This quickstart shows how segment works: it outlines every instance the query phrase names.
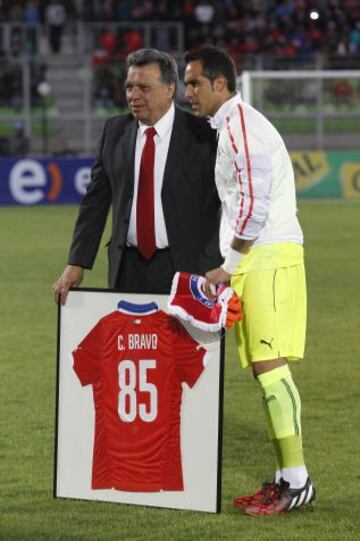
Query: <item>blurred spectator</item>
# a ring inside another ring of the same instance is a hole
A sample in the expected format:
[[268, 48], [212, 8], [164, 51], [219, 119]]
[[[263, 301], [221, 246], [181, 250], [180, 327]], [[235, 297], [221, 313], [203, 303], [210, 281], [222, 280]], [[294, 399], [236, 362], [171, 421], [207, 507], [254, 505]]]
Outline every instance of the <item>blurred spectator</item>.
[[140, 31], [136, 29], [132, 29], [124, 33], [122, 37], [123, 41], [122, 56], [124, 58], [130, 53], [128, 52], [134, 51], [142, 47], [143, 47], [143, 37]]
[[95, 99], [96, 103], [96, 108], [100, 108], [107, 109], [114, 107], [113, 96], [113, 89], [111, 83], [105, 81], [101, 81], [97, 87]]
[[23, 33], [22, 28], [23, 27], [15, 25], [17, 26], [12, 26], [10, 36], [10, 52], [13, 57], [17, 57], [22, 53], [23, 49]]
[[194, 11], [196, 19], [199, 24], [211, 24], [213, 21], [214, 16], [215, 12], [214, 8], [212, 4], [206, 0], [200, 0]]
[[115, 66], [100, 67], [95, 70], [94, 91], [95, 102], [96, 108], [107, 109], [114, 107], [121, 108], [127, 108], [127, 103], [125, 93], [124, 85], [126, 78], [126, 66], [120, 63]]
[[21, 67], [7, 64], [5, 60], [1, 58], [0, 67], [0, 106], [5, 107], [12, 107], [18, 110], [22, 108], [23, 104], [22, 95], [22, 78]]
[[336, 98], [336, 103], [342, 103], [349, 104], [351, 100], [354, 96], [354, 91], [349, 81], [345, 79], [340, 79], [334, 83], [332, 90], [335, 100]]
[[29, 153], [30, 145], [29, 140], [25, 133], [24, 123], [19, 120], [14, 123], [14, 131], [13, 135], [9, 139], [9, 154], [12, 156], [25, 156]]
[[350, 45], [346, 34], [345, 34], [338, 36], [338, 41], [336, 49], [336, 52], [338, 56], [343, 57], [348, 56], [350, 48]]
[[132, 17], [134, 21], [147, 21], [152, 20], [153, 4], [150, 0], [133, 0], [132, 5]]
[[131, 22], [133, 18], [132, 17], [132, 11], [131, 7], [132, 3], [131, 0], [120, 0], [118, 3], [116, 11], [116, 18], [118, 21], [125, 22]]
[[[41, 2], [37, 0], [1, 0], [0, 5], [0, 20], [13, 22], [11, 41], [11, 55], [20, 56], [25, 46], [33, 54], [37, 51], [33, 36], [29, 39], [17, 23], [23, 21], [29, 24], [38, 22], [42, 13], [47, 24], [51, 25], [51, 49], [55, 52], [60, 51], [62, 29], [73, 12], [78, 19], [88, 22], [130, 23], [128, 28], [120, 28], [98, 45], [98, 50], [94, 55], [98, 63], [105, 63], [112, 57], [117, 47], [121, 53], [120, 60], [131, 51], [143, 46], [144, 30], [140, 25], [145, 22], [183, 22], [184, 48], [188, 50], [206, 44], [213, 44], [226, 48], [233, 54], [240, 65], [245, 64], [247, 59], [255, 60], [259, 55], [273, 60], [271, 67], [275, 68], [288, 58], [291, 62], [313, 60], [319, 51], [324, 59], [339, 58], [344, 65], [351, 65], [351, 57], [357, 58], [360, 64], [360, 0], [271, 0], [183, 0], [174, 2], [170, 0], [51, 0]], [[177, 42], [170, 30], [157, 26], [148, 33], [152, 46], [175, 52]], [[114, 36], [117, 32], [117, 44], [114, 49]], [[138, 27], [130, 27], [134, 23], [140, 23]], [[0, 48], [1, 44], [1, 31], [0, 27]], [[90, 32], [98, 32], [92, 28]]]
[[37, 25], [41, 23], [40, 9], [40, 5], [39, 0], [28, 0], [25, 7], [23, 15], [24, 19], [24, 23], [29, 26], [26, 30], [25, 46], [27, 50], [31, 55], [36, 55], [38, 48], [36, 27], [33, 25]]
[[49, 36], [49, 42], [52, 52], [56, 54], [60, 53], [61, 49], [62, 36], [64, 27], [66, 22], [66, 12], [63, 3], [57, 0], [51, 0], [51, 3], [46, 7], [45, 12], [45, 20], [48, 26]]
[[84, 0], [81, 11], [78, 11], [78, 15], [79, 19], [84, 21], [85, 22], [92, 22], [94, 21], [96, 17], [94, 8], [92, 0]]
[[42, 98], [38, 91], [38, 87], [40, 83], [47, 80], [47, 73], [48, 67], [44, 62], [40, 64], [33, 64], [31, 67], [31, 103], [32, 107], [42, 107], [43, 103]]
[[40, 4], [39, 0], [28, 0], [24, 9], [23, 15], [23, 19], [25, 23], [32, 24], [38, 24], [41, 22], [40, 9]]
[[114, 21], [114, 12], [115, 8], [114, 4], [114, 0], [104, 0], [102, 4], [98, 15], [99, 19], [98, 20], [102, 22], [104, 21], [108, 21], [110, 22]]
[[116, 50], [118, 42], [118, 39], [117, 34], [114, 33], [111, 27], [103, 29], [100, 39], [100, 44], [102, 48], [103, 49], [104, 49], [109, 57], [110, 58], [112, 57]]
[[12, 2], [9, 9], [9, 18], [10, 22], [22, 22], [23, 18], [23, 8], [21, 4], [16, 2]]
[[12, 82], [11, 97], [9, 103], [10, 106], [19, 111], [23, 108], [23, 93], [22, 76], [21, 72], [16, 69]]
[[101, 66], [108, 65], [110, 61], [110, 59], [108, 53], [103, 49], [99, 48], [95, 48], [95, 49], [92, 55], [92, 61], [93, 65], [97, 66]]
[[353, 54], [360, 54], [360, 19], [356, 24], [352, 31], [351, 30], [349, 38], [350, 46], [350, 52]]

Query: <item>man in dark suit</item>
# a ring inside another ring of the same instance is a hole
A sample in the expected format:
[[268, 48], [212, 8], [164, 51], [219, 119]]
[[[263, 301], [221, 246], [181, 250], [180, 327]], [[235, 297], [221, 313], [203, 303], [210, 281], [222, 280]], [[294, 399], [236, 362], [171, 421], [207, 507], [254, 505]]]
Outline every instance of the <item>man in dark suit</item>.
[[141, 49], [129, 55], [127, 62], [126, 96], [131, 113], [111, 118], [106, 122], [87, 192], [81, 203], [67, 265], [63, 273], [54, 285], [55, 300], [65, 302], [69, 288], [80, 286], [85, 270], [92, 268], [99, 246], [110, 206], [112, 206], [112, 235], [108, 246], [109, 260], [109, 287], [135, 292], [164, 293], [169, 291], [174, 273], [180, 271], [202, 274], [222, 262], [218, 246], [219, 214], [219, 202], [214, 181], [214, 171], [216, 144], [214, 133], [206, 121], [173, 105], [177, 84], [177, 65], [168, 54], [152, 49]]

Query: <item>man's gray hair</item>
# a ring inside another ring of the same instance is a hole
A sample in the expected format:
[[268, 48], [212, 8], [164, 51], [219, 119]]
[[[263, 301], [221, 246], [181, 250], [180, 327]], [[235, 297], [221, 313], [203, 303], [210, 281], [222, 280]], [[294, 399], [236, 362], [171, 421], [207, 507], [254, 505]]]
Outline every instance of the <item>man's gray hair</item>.
[[159, 65], [161, 76], [161, 82], [165, 85], [175, 83], [175, 94], [178, 84], [178, 71], [176, 62], [173, 57], [166, 53], [156, 49], [138, 49], [138, 50], [129, 54], [126, 60], [126, 65], [127, 69], [133, 66], [139, 67], [154, 63]]

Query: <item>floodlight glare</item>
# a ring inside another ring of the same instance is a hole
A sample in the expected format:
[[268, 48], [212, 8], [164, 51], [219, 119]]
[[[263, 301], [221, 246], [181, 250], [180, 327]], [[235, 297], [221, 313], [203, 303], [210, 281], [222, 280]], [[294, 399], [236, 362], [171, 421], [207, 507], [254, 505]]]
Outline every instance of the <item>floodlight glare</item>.
[[314, 10], [310, 12], [310, 18], [313, 20], [318, 20], [319, 18], [319, 13], [316, 11]]

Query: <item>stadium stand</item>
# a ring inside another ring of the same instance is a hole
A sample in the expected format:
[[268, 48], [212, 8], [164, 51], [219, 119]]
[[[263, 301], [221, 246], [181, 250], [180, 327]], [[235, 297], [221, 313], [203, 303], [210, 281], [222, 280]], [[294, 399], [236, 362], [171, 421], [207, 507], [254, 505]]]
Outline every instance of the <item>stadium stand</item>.
[[[236, 61], [239, 70], [360, 69], [360, 3], [356, 0], [266, 0], [250, 0], [246, 3], [239, 0], [207, 0], [171, 2], [167, 0], [51, 0], [43, 2], [36, 0], [4, 0], [0, 5], [0, 136], [5, 137], [11, 133], [13, 121], [23, 120], [32, 142], [32, 150], [41, 152], [41, 140], [44, 136], [44, 114], [49, 118], [46, 128], [51, 136], [50, 152], [92, 152], [103, 118], [126, 107], [123, 85], [124, 77], [124, 59], [129, 52], [140, 47], [155, 47], [169, 51], [179, 60], [184, 51], [207, 44], [213, 44], [227, 49]], [[359, 88], [346, 78], [331, 86], [330, 93], [340, 104], [354, 107], [359, 102]], [[279, 103], [279, 94], [286, 93], [286, 84], [281, 90], [272, 85], [266, 89], [266, 97]], [[47, 79], [52, 91], [45, 99], [37, 91], [40, 81]], [[179, 100], [183, 100], [183, 89], [180, 85]], [[26, 85], [30, 86], [30, 95], [26, 95]], [[297, 100], [294, 94], [291, 105]], [[300, 104], [307, 101], [303, 96]]]
[[[273, 62], [277, 59], [305, 59], [311, 54], [319, 51], [328, 57], [336, 57], [345, 61], [346, 57], [360, 57], [360, 3], [356, 0], [314, 0], [270, 0], [263, 2], [256, 0], [245, 2], [238, 0], [208, 0], [171, 2], [167, 0], [155, 1], [106, 0], [102, 2], [95, 0], [75, 0], [39, 2], [38, 0], [18, 1], [4, 0], [0, 7], [0, 22], [13, 24], [13, 53], [18, 55], [23, 46], [36, 53], [35, 26], [49, 23], [50, 6], [62, 6], [66, 15], [57, 15], [70, 23], [81, 21], [87, 23], [119, 23], [172, 22], [182, 21], [184, 26], [186, 49], [194, 48], [205, 43], [226, 47], [238, 60], [260, 54], [273, 57]], [[141, 45], [137, 36], [135, 43], [130, 43], [133, 47]], [[104, 46], [105, 50], [115, 45], [113, 40], [111, 46], [109, 42]]]

